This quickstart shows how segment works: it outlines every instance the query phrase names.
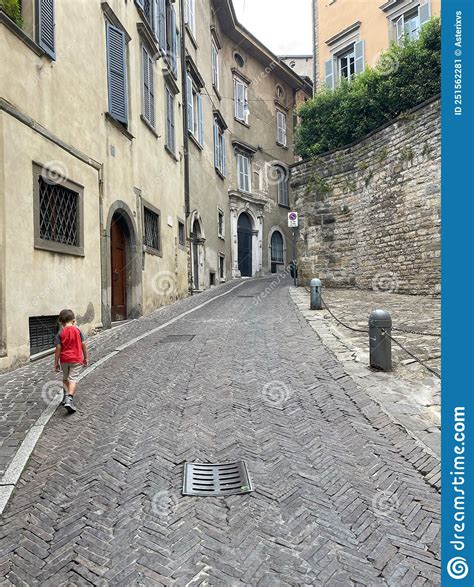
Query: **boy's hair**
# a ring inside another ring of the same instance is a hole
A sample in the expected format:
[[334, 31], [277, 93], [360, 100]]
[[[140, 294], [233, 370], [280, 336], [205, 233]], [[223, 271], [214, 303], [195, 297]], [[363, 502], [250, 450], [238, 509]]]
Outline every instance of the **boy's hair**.
[[65, 309], [60, 312], [58, 320], [60, 324], [64, 325], [75, 320], [75, 315], [73, 311], [69, 309]]

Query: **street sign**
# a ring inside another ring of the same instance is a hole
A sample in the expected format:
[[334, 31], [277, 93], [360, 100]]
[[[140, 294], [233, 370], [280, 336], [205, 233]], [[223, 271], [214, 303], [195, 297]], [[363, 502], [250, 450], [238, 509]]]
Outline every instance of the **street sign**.
[[288, 225], [290, 228], [294, 228], [298, 227], [298, 213], [296, 212], [292, 212], [288, 213]]

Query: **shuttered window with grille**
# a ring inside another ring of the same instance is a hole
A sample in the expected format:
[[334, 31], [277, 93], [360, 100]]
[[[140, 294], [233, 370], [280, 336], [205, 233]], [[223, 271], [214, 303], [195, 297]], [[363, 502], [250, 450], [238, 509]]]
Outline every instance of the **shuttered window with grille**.
[[54, 348], [55, 336], [59, 330], [58, 319], [58, 315], [54, 316], [45, 316], [29, 317], [29, 324], [30, 348], [30, 354], [33, 355]]
[[159, 252], [161, 248], [160, 245], [160, 218], [159, 214], [150, 209], [146, 207], [144, 209], [144, 242], [145, 246], [149, 248]]

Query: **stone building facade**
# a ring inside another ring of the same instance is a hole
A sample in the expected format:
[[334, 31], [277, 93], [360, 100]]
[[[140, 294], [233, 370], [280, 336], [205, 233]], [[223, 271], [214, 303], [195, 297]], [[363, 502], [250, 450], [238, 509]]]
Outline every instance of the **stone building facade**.
[[440, 16], [441, 0], [365, 0], [313, 0], [314, 76], [314, 87], [316, 91], [324, 86], [334, 87], [342, 77], [359, 73], [367, 66], [375, 66], [382, 53], [387, 50], [391, 42], [400, 43], [406, 34], [411, 38], [417, 36], [422, 25], [432, 16]]
[[198, 291], [229, 278], [264, 275], [284, 268], [291, 258], [291, 236], [287, 227], [287, 215], [290, 205], [288, 182], [288, 166], [293, 163], [294, 109], [297, 94], [306, 86], [300, 77], [273, 54], [238, 23], [232, 4], [229, 0], [188, 0], [185, 16], [185, 52], [187, 84], [187, 114], [189, 165], [189, 192], [190, 210], [188, 227], [191, 237], [191, 279], [193, 289]]
[[[283, 224], [285, 208], [278, 206], [276, 184], [267, 189], [265, 162], [276, 160], [292, 163], [293, 93], [302, 86], [294, 73], [254, 39], [240, 31], [230, 2], [205, 2], [205, 7], [186, 0], [92, 0], [77, 2], [50, 0], [18, 0], [22, 19], [0, 9], [0, 54], [9, 58], [0, 60], [0, 369], [11, 368], [50, 348], [58, 313], [64, 306], [74, 309], [84, 333], [145, 314], [182, 296], [240, 274], [235, 220], [245, 207], [251, 224], [242, 234], [250, 240], [251, 272], [254, 276], [271, 270], [268, 239], [272, 229]], [[242, 101], [244, 113], [251, 103], [248, 125], [234, 121], [234, 84], [232, 68], [240, 69], [242, 81], [249, 78], [248, 101]], [[252, 189], [239, 191], [234, 150], [250, 153]], [[287, 149], [276, 145], [277, 78], [284, 89], [285, 101], [279, 106], [287, 119]], [[215, 172], [214, 119], [225, 129], [220, 135], [227, 150], [227, 173]], [[221, 98], [213, 91], [211, 39], [219, 45]], [[197, 28], [195, 48], [187, 32], [189, 13], [194, 5]], [[242, 52], [244, 66], [234, 63], [236, 47]], [[192, 132], [188, 118], [195, 111]]]
[[326, 287], [350, 287], [413, 294], [439, 295], [440, 291], [440, 265], [441, 145], [440, 141], [441, 131], [439, 98], [422, 105], [349, 147], [319, 156], [315, 160], [294, 164], [291, 169], [291, 181], [296, 209], [300, 212], [300, 228], [298, 238], [298, 263], [301, 280], [305, 282], [318, 276]]

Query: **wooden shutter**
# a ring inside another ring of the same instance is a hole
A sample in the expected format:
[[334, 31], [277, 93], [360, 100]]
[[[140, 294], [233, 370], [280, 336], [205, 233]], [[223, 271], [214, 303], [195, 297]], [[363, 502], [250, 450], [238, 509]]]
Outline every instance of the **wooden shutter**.
[[357, 75], [363, 72], [365, 68], [365, 58], [364, 54], [365, 50], [365, 42], [362, 40], [355, 43], [354, 47], [355, 61], [355, 74]]
[[216, 119], [214, 119], [214, 163], [216, 168], [220, 170], [219, 144], [219, 129], [218, 124]]
[[235, 97], [234, 95], [235, 103], [235, 115], [237, 119], [241, 120], [245, 120], [244, 95], [244, 87], [243, 83], [236, 79], [234, 81], [234, 87]]
[[152, 57], [147, 53], [148, 71], [148, 79], [149, 89], [148, 87], [149, 95], [149, 121], [154, 128], [155, 125], [155, 107], [154, 84], [154, 63]]
[[167, 126], [166, 124], [167, 134], [166, 141], [167, 145], [174, 154], [175, 152], [175, 138], [174, 115], [174, 97], [170, 89], [167, 86], [166, 91], [166, 104]]
[[225, 131], [223, 130], [220, 139], [221, 137], [221, 143], [222, 163], [222, 167], [221, 171], [224, 176], [226, 175], [226, 164], [227, 166], [226, 159], [226, 148], [225, 135]]
[[404, 41], [404, 33], [405, 35], [404, 26], [404, 17], [403, 15], [396, 21], [395, 25], [396, 33], [396, 38], [397, 44], [402, 45]]
[[125, 35], [123, 31], [113, 26], [107, 22], [107, 59], [108, 75], [109, 97], [109, 113], [117, 120], [125, 124], [128, 122], [128, 109], [126, 69], [126, 56]]
[[166, 0], [157, 0], [155, 24], [155, 34], [157, 34], [161, 51], [165, 54], [167, 49], [166, 44]]
[[194, 134], [194, 114], [193, 91], [193, 82], [191, 76], [187, 74], [187, 83], [186, 87], [187, 97], [188, 124], [188, 131]]
[[431, 17], [431, 6], [429, 0], [425, 3], [420, 5], [418, 9], [419, 15], [420, 29]]
[[54, 0], [36, 0], [37, 28], [37, 42], [42, 48], [51, 58], [55, 59], [55, 39], [54, 4]]
[[142, 47], [142, 68], [143, 86], [142, 90], [143, 96], [143, 115], [146, 120], [150, 121], [150, 93], [149, 89], [150, 85], [149, 80], [148, 54], [145, 48], [146, 47]]
[[177, 78], [178, 72], [177, 68], [178, 58], [178, 43], [177, 30], [176, 23], [177, 25], [176, 11], [173, 5], [170, 10], [171, 20], [170, 26], [171, 28], [171, 47], [170, 64], [173, 75]]
[[334, 59], [332, 58], [325, 62], [325, 83], [326, 87], [330, 89], [334, 89], [335, 85], [334, 64]]
[[203, 123], [202, 100], [202, 96], [201, 94], [197, 94], [196, 99], [197, 97], [197, 114], [198, 132], [198, 136], [197, 138], [200, 145], [203, 145]]

